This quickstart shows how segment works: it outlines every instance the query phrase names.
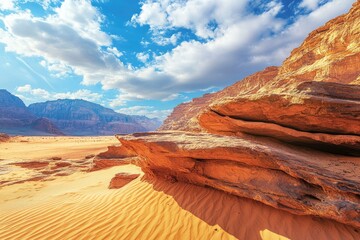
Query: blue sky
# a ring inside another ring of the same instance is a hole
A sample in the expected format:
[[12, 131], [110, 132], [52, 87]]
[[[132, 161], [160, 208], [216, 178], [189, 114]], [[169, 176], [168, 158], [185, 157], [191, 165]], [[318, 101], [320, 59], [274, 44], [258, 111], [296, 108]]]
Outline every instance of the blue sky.
[[270, 65], [279, 65], [290, 53], [293, 48], [298, 46], [311, 31], [333, 18], [348, 11], [354, 0], [309, 0], [295, 1], [275, 0], [271, 1], [247, 0], [146, 0], [142, 1], [124, 0], [0, 0], [0, 88], [4, 88], [23, 99], [26, 104], [62, 98], [80, 98], [95, 102], [120, 112], [164, 119], [176, 105], [209, 92], [216, 91]]

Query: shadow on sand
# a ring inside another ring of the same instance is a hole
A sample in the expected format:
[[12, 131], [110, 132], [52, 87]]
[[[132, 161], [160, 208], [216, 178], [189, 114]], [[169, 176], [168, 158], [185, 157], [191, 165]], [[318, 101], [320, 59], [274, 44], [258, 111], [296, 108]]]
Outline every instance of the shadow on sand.
[[315, 217], [294, 215], [268, 206], [253, 200], [237, 197], [214, 189], [197, 186], [190, 184], [178, 182], [173, 183], [160, 179], [153, 180], [143, 179], [152, 184], [154, 189], [162, 192], [174, 198], [181, 208], [193, 214], [210, 225], [218, 225], [224, 230], [238, 239], [291, 239], [295, 240], [312, 239], [360, 239], [360, 235], [359, 230], [334, 221]]

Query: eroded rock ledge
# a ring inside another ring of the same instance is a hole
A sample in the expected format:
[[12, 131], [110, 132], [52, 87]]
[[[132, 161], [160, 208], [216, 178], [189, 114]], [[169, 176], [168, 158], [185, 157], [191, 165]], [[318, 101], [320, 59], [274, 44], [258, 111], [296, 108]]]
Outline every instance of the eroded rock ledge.
[[274, 207], [298, 214], [314, 215], [333, 219], [337, 221], [360, 228], [360, 180], [357, 174], [360, 170], [360, 163], [358, 158], [335, 155], [276, 142], [265, 138], [246, 136], [241, 138], [204, 133], [174, 132], [168, 131], [164, 132], [144, 133], [117, 137], [122, 144], [118, 151], [131, 151], [139, 156], [138, 163], [147, 174], [151, 174], [169, 179], [183, 181], [203, 186], [208, 186], [239, 196], [253, 199]]
[[113, 149], [109, 149], [108, 155], [122, 158], [135, 157], [132, 161], [141, 166], [148, 175], [161, 176], [173, 181], [177, 180], [214, 188], [239, 196], [256, 200], [276, 208], [303, 215], [312, 215], [331, 219], [360, 228], [360, 74], [360, 46], [358, 42], [360, 31], [360, 0], [355, 3], [349, 13], [332, 20], [310, 34], [299, 48], [294, 49], [291, 54], [280, 67], [269, 67], [242, 80], [216, 93], [208, 94], [176, 107], [160, 129], [162, 132], [117, 136], [122, 145]]

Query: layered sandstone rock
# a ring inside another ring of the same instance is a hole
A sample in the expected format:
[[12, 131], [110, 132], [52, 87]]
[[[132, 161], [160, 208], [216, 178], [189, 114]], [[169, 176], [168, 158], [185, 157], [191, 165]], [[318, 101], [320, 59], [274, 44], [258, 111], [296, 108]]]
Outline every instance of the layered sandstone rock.
[[311, 33], [301, 46], [293, 51], [281, 67], [270, 67], [247, 78], [217, 93], [206, 95], [191, 102], [179, 105], [165, 122], [160, 132], [125, 136], [117, 136], [122, 145], [112, 151], [121, 157], [138, 155], [137, 163], [149, 175], [162, 177], [174, 181], [183, 181], [199, 185], [212, 187], [238, 196], [250, 198], [280, 209], [299, 214], [313, 215], [328, 218], [360, 228], [360, 48], [359, 40], [360, 32], [360, 1], [357, 1], [349, 13], [333, 20]]
[[137, 154], [142, 158], [137, 162], [147, 174], [174, 180], [187, 182], [199, 185], [212, 187], [239, 196], [253, 199], [283, 210], [298, 214], [310, 214], [334, 219], [360, 228], [360, 180], [358, 174], [360, 170], [360, 160], [350, 157], [338, 156], [313, 150], [301, 148], [269, 140], [264, 138], [223, 136], [205, 133], [180, 132], [159, 132], [117, 136], [124, 148]]
[[211, 94], [207, 94], [200, 98], [196, 98], [191, 101], [187, 103], [183, 103], [177, 106], [169, 117], [165, 120], [163, 125], [158, 130], [174, 130], [197, 131], [204, 131], [199, 124], [198, 118], [208, 107], [211, 103], [219, 99], [222, 99], [226, 97], [233, 97], [237, 96], [240, 92], [246, 94], [251, 94], [255, 93], [268, 82], [274, 79], [274, 78], [278, 73], [278, 67], [268, 67], [262, 71], [254, 74], [238, 82], [233, 85], [228, 87], [221, 91]]
[[[273, 105], [279, 100], [284, 104], [272, 107], [270, 111], [282, 107], [272, 115], [286, 114], [289, 106], [306, 106], [310, 103], [318, 108], [309, 113], [314, 115], [324, 110], [330, 113], [335, 113], [346, 118], [351, 114], [354, 120], [359, 121], [359, 107], [358, 103], [360, 79], [360, 46], [359, 42], [360, 30], [360, 2], [356, 1], [349, 13], [331, 20], [323, 26], [309, 34], [301, 46], [293, 50], [291, 54], [279, 68], [271, 67], [254, 74], [219, 92], [195, 99], [191, 102], [179, 105], [164, 123], [160, 130], [176, 130], [207, 131], [199, 125], [198, 118], [205, 112], [209, 112], [209, 107], [219, 109], [235, 103], [241, 105], [245, 102], [249, 108], [246, 113], [242, 113], [243, 109], [239, 109], [239, 114], [248, 118], [252, 118], [257, 121], [266, 121], [267, 117], [259, 116], [259, 112], [249, 116], [251, 111], [259, 111]], [[257, 104], [249, 105], [248, 101], [259, 102], [266, 102], [261, 109]], [[287, 119], [294, 124], [300, 117]], [[328, 122], [321, 125], [328, 127], [333, 124]], [[353, 134], [359, 134], [358, 130], [349, 132]], [[334, 130], [342, 131], [343, 125]], [[322, 106], [323, 100], [327, 106]], [[348, 108], [352, 108], [347, 115]], [[333, 129], [324, 129], [329, 132]], [[283, 120], [278, 122], [283, 125]], [[307, 128], [310, 132], [312, 129]]]
[[112, 178], [110, 183], [109, 185], [109, 189], [117, 189], [122, 187], [129, 183], [140, 176], [140, 174], [133, 174], [123, 173], [119, 173], [115, 175], [116, 176]]

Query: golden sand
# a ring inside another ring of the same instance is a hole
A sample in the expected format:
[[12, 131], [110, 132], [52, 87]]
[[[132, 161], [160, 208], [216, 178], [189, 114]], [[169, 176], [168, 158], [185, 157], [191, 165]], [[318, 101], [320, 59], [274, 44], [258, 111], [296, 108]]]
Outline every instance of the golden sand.
[[[215, 190], [178, 182], [172, 183], [161, 180], [145, 180], [140, 168], [133, 165], [124, 165], [94, 172], [77, 172], [68, 176], [58, 177], [51, 181], [30, 181], [0, 188], [0, 239], [25, 239], [133, 239], [265, 239], [357, 239], [360, 234], [352, 228], [332, 221], [306, 216], [297, 216], [275, 209], [254, 201], [240, 198]], [[109, 182], [114, 175], [120, 172], [133, 173], [141, 173], [140, 177], [119, 189], [108, 189]], [[82, 153], [93, 153], [95, 146], [90, 146], [87, 151], [81, 149]], [[104, 140], [103, 147], [97, 146], [95, 150], [106, 149], [107, 140]], [[40, 154], [32, 157], [43, 158]], [[22, 157], [19, 151], [17, 156]]]

